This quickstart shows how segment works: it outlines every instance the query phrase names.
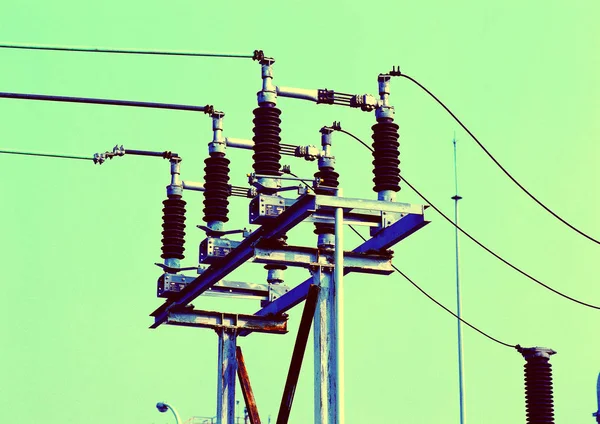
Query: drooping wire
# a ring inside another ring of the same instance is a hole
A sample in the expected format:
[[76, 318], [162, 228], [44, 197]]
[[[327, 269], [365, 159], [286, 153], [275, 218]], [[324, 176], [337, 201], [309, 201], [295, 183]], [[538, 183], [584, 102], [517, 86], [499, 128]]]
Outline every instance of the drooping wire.
[[428, 94], [451, 115], [456, 122], [462, 127], [479, 146], [496, 165], [502, 170], [504, 174], [526, 194], [540, 206], [558, 220], [582, 236], [600, 245], [600, 240], [597, 239], [580, 230], [553, 211], [535, 196], [514, 177], [510, 173], [490, 152], [479, 140], [445, 104], [436, 96], [419, 82], [413, 78], [405, 74], [400, 74], [400, 76], [409, 80], [418, 86]]
[[202, 106], [175, 104], [166, 103], [148, 102], [124, 100], [105, 99], [81, 97], [63, 96], [20, 93], [4, 92], [0, 92], [0, 98], [4, 98], [26, 100], [34, 100], [73, 103], [95, 104], [117, 106], [123, 106], [147, 108], [161, 109], [180, 110], [202, 112], [209, 114], [213, 112], [214, 108], [210, 105]]
[[306, 186], [308, 190], [314, 192], [314, 188], [307, 183], [302, 179], [294, 173], [292, 172], [285, 172], [287, 173], [294, 177], [299, 179], [300, 182]]
[[[472, 236], [458, 225], [455, 224], [452, 220], [433, 204], [411, 184], [403, 177], [401, 177], [402, 181], [410, 188], [430, 206], [447, 221], [472, 241], [497, 259], [529, 279], [550, 291], [564, 298], [584, 306], [599, 310], [600, 310], [600, 306], [595, 305], [576, 299], [557, 290], [544, 283], [516, 266], [496, 253]], [[372, 151], [371, 147], [370, 147], [363, 142], [360, 143]], [[358, 137], [352, 135], [353, 138], [358, 140]], [[341, 131], [343, 132], [350, 135], [347, 131]]]
[[[489, 339], [499, 344], [508, 347], [515, 348], [519, 345], [513, 345], [502, 341], [490, 335], [482, 330], [471, 324], [467, 321], [460, 317], [451, 310], [438, 301], [430, 295], [409, 277], [398, 268], [392, 264], [392, 267], [402, 276], [408, 281], [418, 290], [429, 299], [447, 312], [466, 325]], [[364, 241], [366, 240], [354, 227], [350, 225], [350, 229], [356, 234]]]
[[151, 50], [129, 49], [101, 48], [77, 46], [62, 46], [40, 45], [23, 44], [1, 43], [0, 48], [13, 49], [39, 50], [54, 51], [80, 52], [101, 53], [127, 54], [150, 55], [184, 56], [205, 57], [237, 58], [252, 59], [256, 56], [251, 54], [231, 53], [217, 53], [203, 52], [181, 51], [161, 51]]
[[7, 150], [0, 150], [0, 154], [10, 154], [21, 155], [34, 156], [43, 157], [62, 158], [66, 159], [87, 160], [93, 160], [93, 158], [91, 157], [72, 155], [54, 154], [50, 153], [30, 152], [19, 151]]
[[336, 130], [345, 134], [353, 138], [365, 147], [370, 150], [372, 151], [374, 150], [359, 138], [353, 134], [340, 128], [336, 128]]
[[[466, 321], [462, 318], [457, 315], [430, 295], [399, 269], [395, 265], [391, 264], [393, 268], [416, 288], [423, 294], [432, 301], [466, 325], [493, 341], [507, 347], [515, 348], [519, 345], [512, 345], [508, 343], [502, 341], [493, 337]], [[366, 243], [366, 239], [351, 225], [349, 225], [350, 229]], [[341, 131], [353, 137], [367, 147], [362, 141], [350, 133], [343, 131]], [[308, 188], [311, 188], [306, 182], [302, 181]], [[291, 175], [295, 176], [294, 174], [290, 172]]]
[[412, 190], [427, 203], [446, 220], [456, 227], [460, 232], [466, 236], [480, 247], [505, 264], [526, 277], [552, 292], [562, 297], [584, 306], [600, 310], [600, 306], [595, 305], [576, 299], [557, 290], [544, 283], [516, 266], [496, 253], [472, 236], [466, 231], [459, 226], [454, 224], [452, 220], [433, 204], [412, 185], [404, 178], [402, 179], [407, 185]]

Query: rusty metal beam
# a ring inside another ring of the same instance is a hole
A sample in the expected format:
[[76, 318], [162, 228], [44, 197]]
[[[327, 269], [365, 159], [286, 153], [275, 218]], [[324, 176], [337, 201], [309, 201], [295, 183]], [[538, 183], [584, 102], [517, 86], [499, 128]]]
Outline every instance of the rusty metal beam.
[[267, 333], [282, 334], [287, 333], [287, 316], [283, 315], [267, 317], [243, 314], [226, 313], [213, 311], [197, 310], [187, 310], [189, 311], [171, 312], [167, 315], [167, 324], [172, 325], [217, 329], [229, 329], [237, 331], [244, 330]]
[[315, 285], [310, 285], [297, 335], [296, 341], [293, 352], [278, 415], [276, 424], [287, 424], [288, 422], [294, 396], [296, 388], [311, 327], [317, 303], [319, 291], [319, 287]]
[[241, 348], [237, 345], [236, 352], [237, 362], [238, 364], [237, 371], [240, 384], [251, 424], [261, 424], [255, 399], [252, 390]]

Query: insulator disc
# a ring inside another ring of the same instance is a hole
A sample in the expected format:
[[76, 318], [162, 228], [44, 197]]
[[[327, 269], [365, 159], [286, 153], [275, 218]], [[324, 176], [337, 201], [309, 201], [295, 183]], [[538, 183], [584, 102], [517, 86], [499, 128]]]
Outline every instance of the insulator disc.
[[554, 424], [553, 394], [551, 365], [546, 357], [533, 357], [528, 360], [524, 367], [525, 371], [525, 381], [527, 414], [527, 424]]
[[204, 216], [203, 220], [207, 222], [215, 221], [228, 222], [228, 198], [230, 194], [229, 181], [229, 160], [225, 158], [223, 153], [215, 153], [205, 160], [205, 172], [204, 211]]
[[253, 120], [254, 126], [253, 130], [254, 134], [254, 151], [253, 158], [254, 162], [253, 167], [256, 173], [267, 175], [280, 176], [280, 161], [281, 157], [280, 150], [280, 125], [281, 121], [279, 117], [281, 112], [278, 108], [261, 106], [253, 110], [255, 117]]
[[375, 184], [373, 189], [377, 192], [385, 190], [400, 191], [400, 171], [399, 166], [400, 162], [399, 158], [398, 125], [394, 123], [391, 118], [383, 118], [376, 124], [372, 126], [373, 134], [373, 162], [374, 167], [373, 171], [374, 175], [373, 181]]
[[162, 202], [164, 206], [163, 210], [162, 253], [161, 257], [164, 259], [170, 258], [179, 259], [183, 259], [185, 228], [185, 208], [186, 202], [182, 200], [180, 195], [169, 195], [169, 198]]

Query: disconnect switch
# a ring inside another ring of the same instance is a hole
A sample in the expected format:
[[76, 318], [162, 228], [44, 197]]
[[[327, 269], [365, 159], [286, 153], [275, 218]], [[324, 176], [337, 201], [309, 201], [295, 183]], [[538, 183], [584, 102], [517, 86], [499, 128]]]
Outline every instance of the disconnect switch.
[[285, 198], [278, 196], [260, 194], [251, 200], [249, 208], [250, 223], [255, 224], [262, 224], [271, 220], [272, 219], [277, 217], [286, 210], [285, 209], [293, 204], [294, 200]]
[[199, 250], [199, 262], [211, 264], [219, 260], [224, 257], [237, 247], [241, 242], [218, 237], [208, 237], [201, 242]]

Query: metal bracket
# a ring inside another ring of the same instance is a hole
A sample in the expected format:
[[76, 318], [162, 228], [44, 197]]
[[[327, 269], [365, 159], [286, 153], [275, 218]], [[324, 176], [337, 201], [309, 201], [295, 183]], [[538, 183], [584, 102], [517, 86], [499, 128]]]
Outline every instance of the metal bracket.
[[[286, 293], [290, 290], [288, 286], [281, 284], [264, 284], [226, 280], [222, 280], [217, 283], [205, 291], [204, 295], [219, 297], [224, 297], [240, 299], [256, 299], [267, 304]], [[158, 279], [157, 286], [157, 297], [168, 298], [179, 293], [197, 277], [193, 276], [188, 276], [181, 274], [175, 274], [165, 273]]]
[[[318, 249], [294, 246], [287, 246], [277, 249], [255, 247], [253, 256], [251, 260], [256, 263], [272, 265], [281, 265], [311, 269], [318, 267], [333, 268], [334, 264], [331, 255], [324, 255], [320, 253]], [[387, 254], [373, 254], [350, 252], [344, 252], [344, 268], [345, 272], [356, 272], [369, 274], [388, 275], [394, 271], [391, 265], [391, 255]]]
[[226, 313], [213, 311], [196, 310], [190, 311], [179, 311], [169, 312], [167, 317], [166, 324], [173, 325], [206, 328], [211, 328], [215, 330], [228, 330], [233, 331], [246, 330], [256, 332], [279, 334], [283, 334], [287, 333], [287, 315], [283, 314], [276, 317], [265, 317], [243, 314]]

